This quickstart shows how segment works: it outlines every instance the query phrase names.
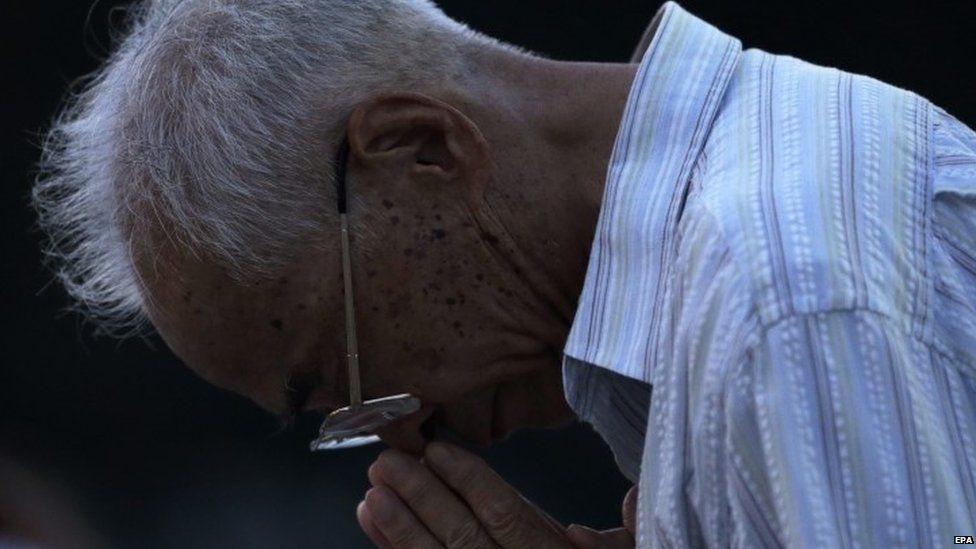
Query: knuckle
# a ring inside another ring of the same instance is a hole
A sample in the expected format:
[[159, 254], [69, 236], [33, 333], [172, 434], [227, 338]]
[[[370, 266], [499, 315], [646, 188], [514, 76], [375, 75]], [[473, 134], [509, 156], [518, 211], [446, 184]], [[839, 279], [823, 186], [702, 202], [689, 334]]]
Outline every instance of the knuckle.
[[397, 529], [388, 533], [384, 532], [389, 542], [396, 548], [410, 548], [417, 547], [419, 536], [411, 529]]
[[482, 508], [483, 520], [485, 525], [493, 534], [498, 539], [508, 542], [518, 541], [520, 521], [519, 515], [515, 508], [497, 501], [490, 501], [483, 504]]
[[420, 534], [416, 529], [406, 522], [398, 521], [389, 525], [383, 532], [389, 542], [396, 548], [411, 548], [419, 546]]
[[448, 532], [444, 541], [447, 549], [461, 549], [485, 547], [480, 531], [479, 526], [473, 520], [467, 520], [455, 526]]

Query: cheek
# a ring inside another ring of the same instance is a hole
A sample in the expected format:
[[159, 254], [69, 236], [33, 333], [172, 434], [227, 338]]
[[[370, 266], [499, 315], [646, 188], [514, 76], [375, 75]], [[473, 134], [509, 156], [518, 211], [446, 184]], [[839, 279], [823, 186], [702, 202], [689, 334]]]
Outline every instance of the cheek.
[[363, 287], [364, 300], [361, 312], [357, 312], [362, 342], [387, 356], [394, 355], [409, 357], [414, 370], [436, 376], [445, 364], [445, 357], [458, 342], [473, 336], [474, 322], [464, 318], [468, 310], [467, 296], [456, 288], [456, 283], [428, 270], [419, 264], [408, 268], [387, 268], [380, 272], [381, 267], [367, 270], [368, 282]]
[[[491, 365], [496, 357], [507, 352], [505, 346], [489, 344], [485, 338], [492, 336], [491, 325], [478, 308], [468, 301], [468, 296], [449, 281], [439, 282], [435, 279], [421, 284], [418, 292], [414, 279], [403, 280], [400, 284], [387, 283], [375, 284], [376, 292], [358, 314], [360, 329], [360, 352], [365, 385], [382, 385], [386, 391], [415, 391], [434, 401], [444, 402], [456, 399], [459, 394], [493, 384], [499, 373]], [[440, 298], [444, 295], [457, 296], [453, 298]], [[497, 337], [492, 340], [501, 343], [502, 339]], [[379, 280], [379, 273], [372, 280]], [[371, 368], [375, 373], [366, 373]]]
[[364, 379], [364, 384], [373, 383], [398, 390], [423, 391], [427, 397], [442, 400], [456, 398], [458, 392], [488, 385], [488, 372], [482, 366], [486, 361], [471, 349], [484, 347], [480, 342], [491, 330], [491, 324], [486, 321], [484, 307], [475, 306], [484, 290], [485, 271], [471, 255], [484, 252], [475, 234], [458, 222], [452, 227], [447, 215], [433, 209], [421, 213], [402, 207], [398, 199], [383, 205], [382, 215], [374, 220], [383, 230], [377, 233], [381, 238], [371, 249], [371, 253], [353, 264], [356, 270], [357, 319], [360, 327], [360, 351], [364, 369], [374, 367], [373, 380]]
[[[413, 392], [432, 402], [448, 402], [457, 399], [460, 394], [488, 384], [487, 376], [490, 372], [489, 368], [482, 367], [477, 357], [464, 352], [454, 336], [436, 331], [432, 326], [433, 322], [419, 322], [401, 323], [399, 328], [389, 319], [380, 319], [379, 327], [390, 326], [393, 335], [388, 336], [377, 334], [376, 345], [370, 344], [360, 348], [363, 383], [374, 393]], [[364, 333], [363, 342], [368, 340]]]
[[379, 227], [370, 258], [365, 260], [365, 272], [370, 288], [366, 294], [373, 297], [378, 311], [390, 317], [399, 316], [405, 322], [445, 323], [437, 327], [439, 332], [446, 328], [455, 330], [455, 335], [461, 337], [452, 317], [469, 305], [468, 301], [473, 288], [478, 288], [484, 275], [475, 271], [471, 253], [480, 249], [482, 245], [471, 230], [463, 228], [466, 224], [427, 200], [422, 207], [419, 203], [410, 203], [404, 206], [400, 200], [383, 200], [385, 211], [369, 219]]
[[548, 426], [569, 420], [575, 417], [574, 413], [566, 402], [562, 382], [561, 367], [541, 369], [522, 383], [522, 398], [528, 416], [539, 425]]

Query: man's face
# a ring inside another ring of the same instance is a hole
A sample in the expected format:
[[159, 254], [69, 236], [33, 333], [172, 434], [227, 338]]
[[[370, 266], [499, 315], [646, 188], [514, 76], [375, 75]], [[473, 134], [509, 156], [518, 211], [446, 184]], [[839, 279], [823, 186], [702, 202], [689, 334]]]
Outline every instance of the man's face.
[[[350, 157], [349, 206], [351, 258], [363, 394], [366, 399], [406, 392], [419, 396], [425, 407], [400, 430], [415, 430], [430, 416], [473, 442], [487, 444], [520, 426], [557, 424], [572, 417], [563, 397], [559, 364], [560, 350], [535, 337], [537, 316], [523, 313], [536, 307], [529, 287], [493, 248], [500, 238], [486, 231], [465, 198], [463, 186], [408, 184], [394, 162], [373, 163]], [[275, 279], [239, 284], [211, 260], [163, 247], [161, 263], [145, 256], [136, 262], [150, 301], [149, 316], [170, 347], [189, 367], [210, 382], [246, 396], [273, 413], [284, 413], [306, 391], [305, 410], [328, 411], [348, 404], [348, 382], [346, 370], [343, 292], [338, 217], [334, 226], [309, 246], [300, 259]], [[379, 433], [390, 443], [416, 451], [417, 433], [403, 434], [395, 428]], [[355, 236], [372, 232], [368, 249]], [[334, 201], [321, 206], [335, 209]]]

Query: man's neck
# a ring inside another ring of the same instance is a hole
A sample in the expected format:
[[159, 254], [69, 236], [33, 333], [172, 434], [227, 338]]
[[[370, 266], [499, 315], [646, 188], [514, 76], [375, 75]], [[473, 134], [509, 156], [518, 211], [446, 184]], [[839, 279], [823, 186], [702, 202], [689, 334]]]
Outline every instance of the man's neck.
[[512, 241], [514, 250], [504, 250], [532, 299], [526, 312], [528, 325], [534, 334], [561, 349], [570, 328], [583, 282], [602, 201], [608, 162], [637, 64], [559, 62], [505, 53], [484, 61], [484, 81], [468, 88], [475, 96], [462, 108], [481, 129], [490, 145], [493, 163], [493, 181], [484, 198], [488, 210]]

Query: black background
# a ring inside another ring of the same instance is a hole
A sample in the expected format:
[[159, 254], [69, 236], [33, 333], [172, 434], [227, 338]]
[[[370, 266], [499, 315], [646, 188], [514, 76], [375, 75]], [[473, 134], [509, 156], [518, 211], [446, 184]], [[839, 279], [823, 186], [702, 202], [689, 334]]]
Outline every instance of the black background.
[[[293, 430], [280, 432], [275, 420], [241, 398], [212, 388], [181, 366], [156, 337], [123, 341], [91, 337], [91, 330], [76, 315], [63, 312], [69, 301], [41, 265], [38, 236], [27, 201], [41, 135], [72, 80], [94, 69], [111, 43], [109, 28], [122, 18], [112, 10], [124, 2], [35, 0], [3, 3], [3, 138], [0, 154], [3, 182], [2, 350], [0, 359], [0, 454], [13, 458], [62, 489], [84, 517], [113, 547], [366, 547], [352, 512], [368, 485], [364, 471], [379, 449], [366, 447], [340, 455], [310, 455], [305, 447], [316, 426], [314, 418], [299, 421]], [[974, 2], [946, 1], [870, 3], [690, 0], [683, 7], [754, 47], [872, 76], [924, 95], [972, 127], [976, 124]], [[561, 60], [625, 61], [659, 4], [649, 1], [453, 0], [440, 3], [447, 13], [481, 31]], [[561, 519], [606, 527], [619, 525], [619, 503], [628, 483], [616, 472], [608, 451], [589, 428], [578, 426], [559, 432], [525, 431], [484, 455], [522, 492]]]

